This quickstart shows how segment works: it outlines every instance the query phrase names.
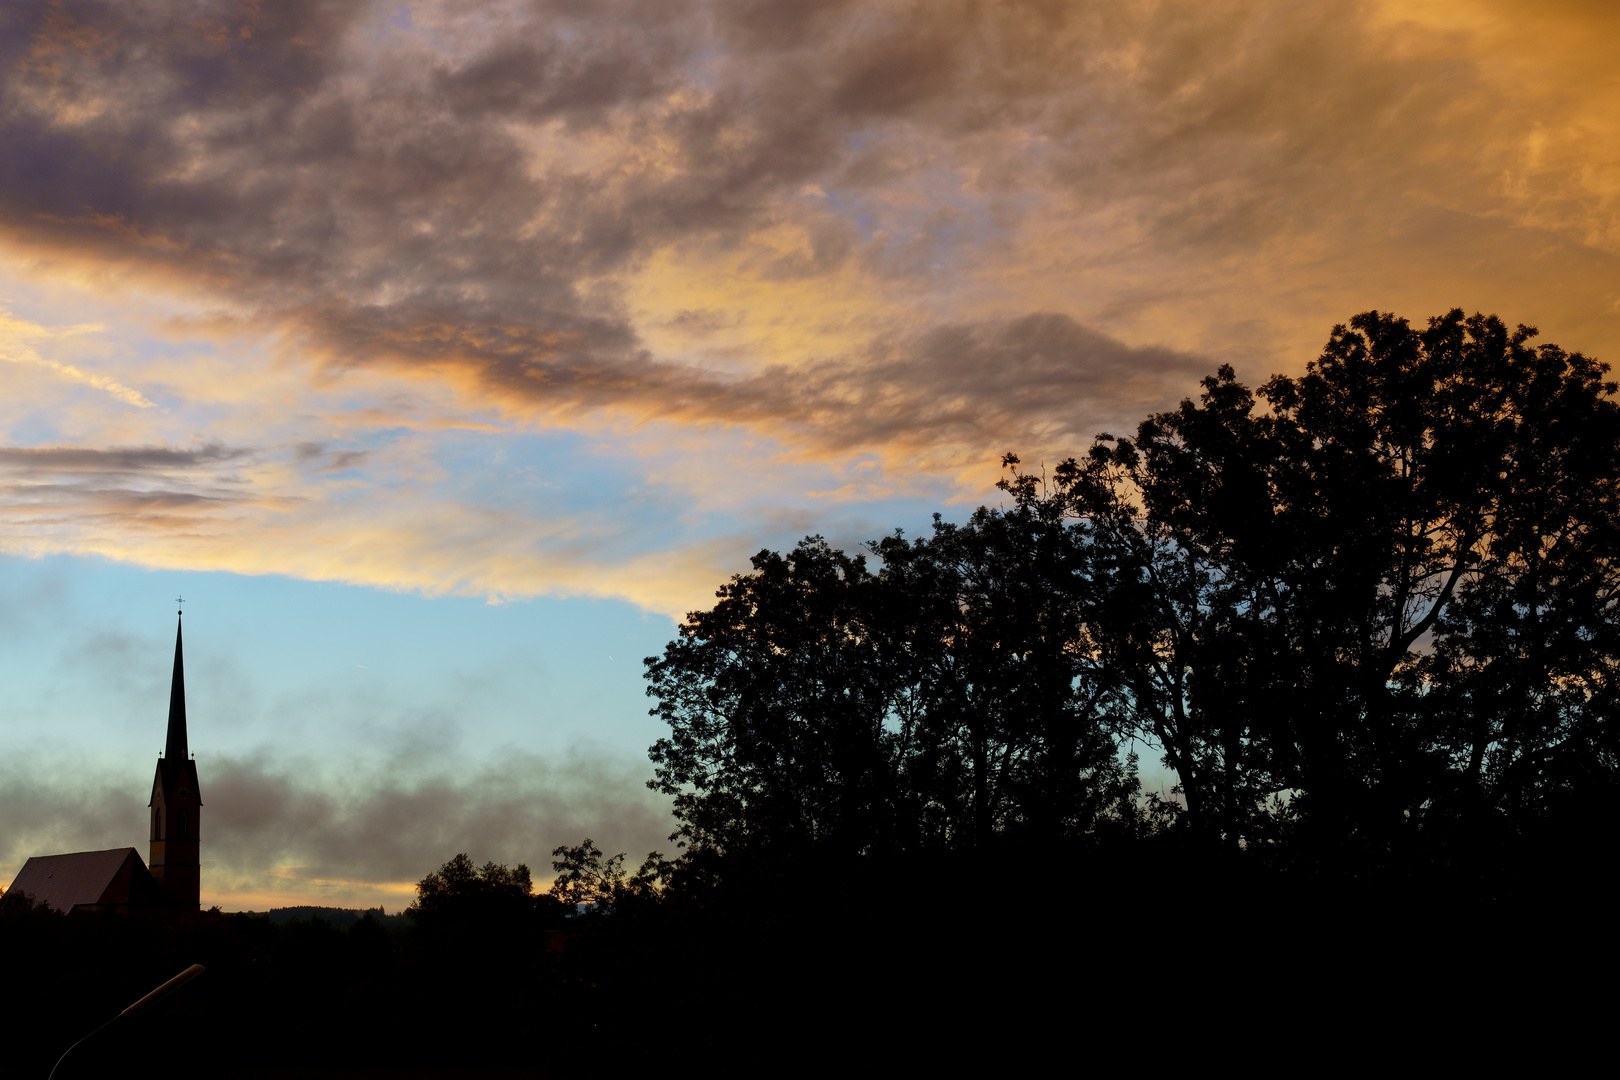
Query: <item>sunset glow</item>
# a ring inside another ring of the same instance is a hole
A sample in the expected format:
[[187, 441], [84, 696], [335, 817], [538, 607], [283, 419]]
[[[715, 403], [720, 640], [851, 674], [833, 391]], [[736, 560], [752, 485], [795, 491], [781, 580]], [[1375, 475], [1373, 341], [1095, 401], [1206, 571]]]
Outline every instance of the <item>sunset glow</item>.
[[[842, 547], [994, 500], [1001, 454], [1052, 464], [1186, 396], [1221, 362], [1251, 384], [1305, 368], [1336, 323], [1369, 308], [1421, 319], [1457, 306], [1540, 327], [1543, 339], [1613, 362], [1620, 344], [1620, 7], [1594, 2], [1269, 3], [504, 2], [127, 4], [29, 1], [0, 12], [0, 620], [12, 697], [0, 718], [0, 879], [33, 853], [138, 841], [177, 591], [186, 593], [193, 735], [214, 834], [204, 839], [203, 905], [406, 904], [411, 882], [459, 851], [547, 868], [550, 848], [588, 834], [635, 855], [667, 842], [663, 805], [647, 793], [641, 661], [756, 551], [820, 532]], [[356, 690], [372, 663], [393, 673]]]

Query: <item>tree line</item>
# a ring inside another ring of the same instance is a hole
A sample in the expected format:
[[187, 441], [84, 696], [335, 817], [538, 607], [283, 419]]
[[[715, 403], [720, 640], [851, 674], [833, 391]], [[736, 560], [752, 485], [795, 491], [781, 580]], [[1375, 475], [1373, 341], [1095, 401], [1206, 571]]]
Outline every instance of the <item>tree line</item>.
[[[1147, 417], [1131, 437], [1098, 436], [1086, 454], [1037, 474], [1007, 454], [1004, 503], [911, 539], [898, 532], [848, 554], [813, 536], [788, 553], [761, 551], [647, 668], [649, 691], [670, 731], [651, 748], [655, 788], [673, 798], [682, 853], [676, 871], [702, 881], [774, 862], [873, 860], [1004, 849], [1057, 851], [1155, 839], [1197, 852], [1339, 875], [1476, 874], [1612, 819], [1619, 771], [1613, 716], [1620, 646], [1616, 556], [1620, 551], [1620, 418], [1606, 364], [1535, 340], [1536, 330], [1454, 310], [1421, 327], [1373, 310], [1337, 328], [1301, 377], [1276, 376], [1251, 390], [1225, 365], [1177, 408]], [[1169, 797], [1141, 790], [1137, 764], [1157, 757], [1176, 779]]]

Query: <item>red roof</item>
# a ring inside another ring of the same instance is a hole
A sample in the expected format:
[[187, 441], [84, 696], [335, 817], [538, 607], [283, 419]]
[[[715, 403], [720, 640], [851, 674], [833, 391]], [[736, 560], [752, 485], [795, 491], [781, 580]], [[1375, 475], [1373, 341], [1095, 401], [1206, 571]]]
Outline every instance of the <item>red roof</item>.
[[30, 857], [6, 891], [20, 891], [64, 913], [81, 904], [127, 904], [131, 902], [131, 884], [146, 868], [135, 848], [118, 848], [108, 850]]

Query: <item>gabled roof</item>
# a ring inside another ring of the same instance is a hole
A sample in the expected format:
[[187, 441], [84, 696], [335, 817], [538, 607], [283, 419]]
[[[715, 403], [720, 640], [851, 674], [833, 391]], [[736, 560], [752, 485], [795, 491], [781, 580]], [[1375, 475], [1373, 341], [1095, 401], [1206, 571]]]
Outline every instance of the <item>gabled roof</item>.
[[76, 905], [138, 903], [145, 899], [143, 887], [150, 874], [135, 848], [119, 848], [106, 850], [30, 857], [6, 891], [19, 891], [62, 912], [70, 912]]

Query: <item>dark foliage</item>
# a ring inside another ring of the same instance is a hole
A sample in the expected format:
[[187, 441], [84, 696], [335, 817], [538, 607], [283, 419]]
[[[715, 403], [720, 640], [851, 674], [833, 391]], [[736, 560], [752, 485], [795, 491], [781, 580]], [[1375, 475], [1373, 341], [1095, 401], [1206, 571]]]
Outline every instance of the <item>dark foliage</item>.
[[[1505, 889], [1541, 856], [1549, 839], [1611, 828], [1620, 776], [1614, 723], [1620, 538], [1620, 415], [1604, 365], [1551, 345], [1531, 346], [1536, 331], [1454, 311], [1419, 330], [1377, 311], [1355, 317], [1299, 379], [1277, 376], [1253, 392], [1227, 366], [1204, 382], [1202, 397], [1144, 421], [1134, 438], [1100, 437], [1087, 456], [1038, 479], [1007, 458], [1010, 504], [909, 542], [898, 534], [868, 546], [877, 569], [812, 537], [786, 556], [762, 551], [648, 668], [650, 691], [672, 733], [652, 748], [656, 787], [674, 797], [686, 862], [714, 876], [775, 861], [855, 862], [965, 852], [1039, 851], [1052, 860], [1102, 844], [1166, 840], [1298, 872], [1401, 882], [1424, 876]], [[1179, 778], [1179, 807], [1138, 793], [1131, 748], [1146, 743]]]
[[409, 921], [407, 916], [401, 913], [391, 915], [386, 913], [382, 907], [367, 909], [352, 909], [314, 906], [293, 906], [295, 907], [272, 908], [264, 913], [271, 923], [277, 925], [293, 920], [307, 920], [320, 918], [337, 928], [347, 928], [367, 917], [386, 927], [395, 927], [407, 925]]
[[555, 963], [564, 909], [551, 895], [533, 892], [527, 868], [488, 863], [479, 868], [460, 854], [422, 880], [405, 925], [387, 925], [370, 911], [340, 927], [319, 916], [273, 921], [264, 915], [207, 913], [181, 917], [153, 911], [64, 916], [18, 895], [0, 896], [0, 952], [13, 976], [3, 994], [9, 1049], [1, 1076], [44, 1076], [66, 1048], [191, 963], [203, 963], [206, 972], [133, 1030], [112, 1029], [77, 1060], [85, 1075], [153, 1075], [148, 1050], [168, 1045], [150, 1032], [181, 1032], [185, 1071], [194, 1075], [301, 1075], [300, 1070], [336, 1070], [336, 1075], [414, 1074], [417, 1069], [445, 1075], [544, 1075], [558, 1055], [546, 1051], [546, 1039], [563, 1024], [591, 1025], [596, 996], [568, 989], [578, 982]]
[[1146, 825], [1131, 758], [1118, 745], [1125, 721], [1119, 673], [1089, 638], [1088, 620], [1102, 590], [1088, 588], [1084, 531], [1026, 492], [1010, 511], [980, 509], [964, 527], [936, 521], [933, 537], [909, 542], [898, 534], [870, 546], [878, 571], [812, 537], [786, 556], [764, 551], [753, 558], [755, 572], [727, 583], [714, 610], [692, 614], [662, 657], [648, 659], [649, 689], [672, 733], [651, 748], [656, 788], [673, 797], [688, 860], [745, 863], [799, 859], [888, 859], [980, 850], [1007, 836], [1031, 845], [1091, 841], [1105, 835], [1134, 835]]
[[1132, 650], [1133, 711], [1181, 779], [1189, 827], [1211, 844], [1272, 847], [1277, 858], [1358, 873], [1512, 872], [1505, 860], [1530, 837], [1589, 825], [1569, 796], [1614, 789], [1614, 709], [1620, 419], [1605, 366], [1550, 345], [1530, 347], [1535, 331], [1453, 311], [1418, 332], [1399, 319], [1371, 311], [1336, 329], [1323, 355], [1297, 380], [1276, 376], [1254, 395], [1226, 368], [1205, 382], [1202, 398], [1143, 423], [1135, 440], [1102, 439], [1084, 462], [1059, 469], [1057, 498], [1089, 523], [1140, 597], [1140, 613], [1111, 630]]

